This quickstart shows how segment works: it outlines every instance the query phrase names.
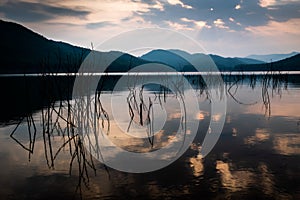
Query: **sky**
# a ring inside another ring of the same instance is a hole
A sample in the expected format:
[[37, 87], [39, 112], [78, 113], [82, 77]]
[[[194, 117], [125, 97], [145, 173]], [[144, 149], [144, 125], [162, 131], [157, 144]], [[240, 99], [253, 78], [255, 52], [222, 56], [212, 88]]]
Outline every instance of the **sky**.
[[207, 53], [216, 54], [228, 57], [242, 57], [253, 54], [288, 53], [294, 51], [300, 51], [300, 0], [63, 0], [0, 0], [0, 19], [17, 22], [50, 39], [67, 42], [79, 46], [90, 48], [92, 43], [97, 44], [123, 32], [141, 28], [163, 28], [170, 29], [189, 36], [201, 44]]

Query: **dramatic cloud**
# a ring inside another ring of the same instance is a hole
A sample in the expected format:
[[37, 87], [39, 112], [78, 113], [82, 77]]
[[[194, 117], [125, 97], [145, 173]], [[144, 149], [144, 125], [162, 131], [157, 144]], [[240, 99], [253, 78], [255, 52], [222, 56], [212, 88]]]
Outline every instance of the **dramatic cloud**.
[[209, 45], [208, 49], [214, 53], [237, 56], [237, 53], [244, 54], [250, 54], [256, 51], [255, 45], [266, 45], [258, 48], [267, 51], [273, 51], [282, 52], [279, 45], [275, 50], [274, 42], [280, 38], [281, 44], [285, 51], [292, 51], [296, 50], [300, 51], [300, 45], [296, 36], [299, 38], [300, 0], [229, 0], [225, 2], [218, 0], [105, 0], [98, 1], [90, 0], [70, 0], [66, 1], [54, 0], [2, 0], [0, 3], [0, 16], [7, 20], [12, 20], [19, 22], [44, 35], [53, 39], [58, 39], [84, 46], [89, 43], [87, 41], [102, 41], [112, 36], [125, 31], [137, 28], [153, 27], [157, 27], [174, 29], [190, 36], [202, 43]]
[[54, 6], [41, 3], [16, 1], [8, 1], [3, 3], [0, 8], [0, 13], [3, 13], [4, 16], [11, 19], [24, 22], [36, 22], [46, 20], [53, 19], [59, 16], [69, 16], [79, 18], [85, 18], [89, 13], [90, 15], [90, 11], [76, 7], [71, 8], [69, 7]]

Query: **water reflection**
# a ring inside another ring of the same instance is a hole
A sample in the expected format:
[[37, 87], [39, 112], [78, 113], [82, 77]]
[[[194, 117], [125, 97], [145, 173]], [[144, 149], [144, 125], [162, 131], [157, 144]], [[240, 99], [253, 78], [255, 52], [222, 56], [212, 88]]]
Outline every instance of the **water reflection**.
[[300, 135], [298, 134], [290, 134], [278, 135], [278, 134], [274, 136], [274, 148], [277, 153], [284, 155], [299, 155], [300, 153]]
[[246, 144], [253, 145], [258, 143], [263, 142], [269, 139], [270, 135], [268, 130], [264, 129], [257, 129], [255, 130], [255, 134], [254, 136], [250, 136], [244, 139], [245, 143]]
[[244, 190], [250, 187], [250, 184], [253, 184], [254, 180], [254, 175], [252, 172], [244, 170], [234, 170], [232, 173], [232, 170], [230, 168], [232, 164], [221, 161], [218, 160], [216, 163], [216, 168], [220, 174], [221, 176], [221, 180], [222, 186], [231, 191], [234, 192], [242, 190]]
[[[196, 198], [200, 195], [209, 198], [242, 198], [299, 199], [300, 144], [299, 129], [299, 86], [285, 77], [273, 77], [266, 75], [261, 77], [241, 76], [225, 77], [229, 99], [226, 123], [221, 138], [211, 153], [203, 159], [199, 153], [204, 136], [207, 130], [210, 117], [210, 97], [204, 86], [200, 87], [199, 77], [189, 77], [199, 97], [200, 110], [189, 123], [199, 123], [199, 131], [190, 149], [175, 163], [163, 170], [141, 175], [126, 174], [107, 168], [91, 156], [89, 152], [96, 151], [100, 148], [95, 142], [99, 132], [105, 134], [117, 145], [131, 152], [145, 152], [154, 151], [174, 142], [179, 142], [183, 139], [175, 136], [178, 127], [186, 127], [186, 136], [190, 133], [189, 127], [182, 124], [182, 114], [175, 94], [162, 88], [153, 90], [138, 86], [135, 90], [120, 91], [116, 94], [128, 105], [119, 112], [128, 118], [121, 125], [115, 122], [105, 97], [111, 94], [108, 89], [103, 89], [91, 94], [72, 100], [66, 96], [52, 95], [52, 99], [29, 111], [23, 112], [18, 120], [11, 121], [5, 120], [5, 124], [13, 122], [14, 126], [4, 126], [0, 129], [1, 133], [0, 144], [1, 171], [2, 199], [13, 193], [14, 184], [7, 184], [12, 177], [18, 181], [19, 187], [25, 189], [27, 198], [35, 194], [40, 198], [46, 196], [70, 198], [74, 196], [85, 199], [100, 198], [122, 198], [145, 197], [153, 199], [181, 197], [186, 198]], [[65, 188], [55, 187], [55, 182], [65, 182]], [[92, 145], [87, 147], [83, 145], [84, 140], [90, 140]], [[211, 120], [216, 121], [220, 120], [220, 115], [214, 115]], [[42, 185], [52, 188], [49, 192], [41, 189]], [[161, 131], [159, 122], [167, 119]], [[16, 193], [13, 199], [26, 198]], [[32, 192], [26, 185], [40, 189]], [[111, 159], [118, 156], [116, 152], [111, 152]], [[133, 137], [139, 134], [150, 137], [143, 138]], [[5, 173], [9, 168], [11, 177]], [[12, 103], [5, 106], [13, 107]], [[82, 132], [90, 133], [83, 136]], [[101, 160], [101, 154], [96, 158]], [[106, 84], [102, 88], [109, 88]]]

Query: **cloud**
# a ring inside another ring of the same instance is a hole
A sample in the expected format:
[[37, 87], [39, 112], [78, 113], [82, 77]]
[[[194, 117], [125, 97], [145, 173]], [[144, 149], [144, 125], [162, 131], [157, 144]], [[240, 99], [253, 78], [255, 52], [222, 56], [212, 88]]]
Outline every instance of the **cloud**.
[[171, 28], [177, 30], [188, 30], [192, 31], [193, 29], [194, 28], [187, 26], [189, 25], [183, 24], [182, 24], [175, 22], [169, 21], [165, 21], [166, 24]]
[[[212, 0], [208, 1], [202, 0], [117, 0], [113, 1], [109, 0], [96, 1], [92, 0], [70, 0], [66, 1], [52, 0], [24, 0], [22, 1], [15, 0], [11, 1], [5, 1], [0, 8], [0, 14], [6, 18], [24, 22], [34, 22], [50, 20], [55, 23], [63, 23], [68, 22], [80, 24], [84, 26], [88, 23], [108, 22], [122, 26], [126, 23], [131, 23], [138, 17], [142, 18], [145, 22], [154, 24], [162, 27], [166, 26], [166, 21], [170, 21], [181, 24], [183, 17], [200, 23], [194, 28], [201, 28], [204, 21], [207, 26], [214, 26], [223, 29], [227, 27], [232, 30], [239, 31], [248, 26], [259, 26], [266, 25], [271, 18], [277, 21], [286, 21], [299, 15], [300, 5], [300, 0], [256, 0], [250, 1], [236, 0], [232, 0], [224, 4], [220, 4], [219, 0]], [[240, 23], [230, 23], [230, 17]], [[223, 25], [215, 19], [222, 19]], [[193, 21], [189, 25], [195, 24]]]
[[162, 3], [159, 1], [155, 1], [155, 2], [151, 7], [151, 8], [161, 10], [159, 11], [164, 11], [164, 7]]
[[[164, 26], [164, 21], [171, 21], [179, 23], [181, 20], [181, 18], [186, 18], [197, 21], [205, 21], [208, 26], [214, 26], [214, 21], [217, 19], [222, 19], [230, 29], [235, 29], [239, 30], [242, 28], [233, 24], [228, 24], [230, 16], [240, 23], [246, 26], [253, 25], [262, 25], [267, 23], [269, 19], [268, 15], [269, 10], [258, 5], [258, 0], [249, 1], [233, 0], [229, 1], [225, 4], [220, 4], [220, 0], [212, 0], [208, 1], [200, 0], [181, 0], [181, 4], [177, 1], [171, 2], [171, 4], [167, 1], [160, 1], [163, 5], [164, 10], [163, 11], [149, 7], [149, 11], [140, 15], [140, 16], [153, 23], [159, 25]], [[190, 5], [193, 9], [182, 9], [182, 6], [173, 6], [175, 5], [183, 5]], [[151, 2], [150, 0], [141, 0], [141, 2], [146, 3]]]
[[[0, 14], [5, 18], [28, 23], [32, 22], [34, 23], [42, 21], [50, 21], [53, 23], [69, 23], [85, 26], [89, 28], [92, 23], [97, 23], [101, 21], [109, 22], [113, 24], [122, 24], [122, 19], [129, 18], [136, 18], [136, 15], [142, 15], [151, 12], [152, 9], [157, 10], [162, 12], [164, 10], [163, 3], [157, 0], [148, 0], [149, 3], [145, 3], [141, 1], [129, 0], [117, 0], [113, 1], [109, 0], [96, 1], [92, 0], [70, 0], [66, 1], [50, 0], [14, 0], [0, 3]], [[132, 20], [128, 20], [128, 22], [132, 22]]]
[[211, 26], [207, 25], [207, 22], [203, 21], [199, 21], [193, 20], [186, 18], [181, 18], [181, 21], [191, 23], [195, 26], [193, 27], [197, 29], [207, 28], [211, 28]]
[[208, 23], [204, 21], [200, 21], [189, 19], [184, 17], [180, 19], [180, 22], [176, 22], [167, 20], [165, 22], [169, 27], [174, 29], [177, 30], [186, 30], [191, 31], [200, 30], [204, 28], [210, 29], [212, 27], [206, 24]]
[[[235, 22], [237, 21], [233, 18], [231, 17], [230, 16], [228, 20], [232, 23], [239, 26], [242, 26], [242, 24], [238, 22]], [[236, 27], [235, 29], [237, 29]]]
[[[280, 35], [280, 39], [285, 38], [285, 43], [281, 42], [276, 48], [295, 48], [291, 50], [299, 50], [299, 41], [296, 37], [298, 33], [299, 25], [297, 18], [300, 18], [300, 0], [231, 0], [223, 4], [218, 0], [106, 0], [97, 1], [91, 0], [70, 0], [66, 1], [54, 0], [0, 0], [0, 16], [7, 20], [13, 20], [22, 24], [50, 38], [62, 40], [75, 44], [85, 46], [91, 42], [102, 41], [122, 32], [138, 28], [152, 27], [171, 28], [176, 30], [180, 30], [184, 33], [204, 43], [217, 53], [238, 55], [245, 52], [248, 46], [255, 48], [255, 45], [269, 45], [268, 51], [274, 49], [274, 42]], [[230, 47], [231, 51], [223, 50], [225, 46]], [[221, 47], [216, 52], [217, 46]]]
[[92, 13], [88, 17], [86, 21], [82, 21], [81, 23], [97, 23], [100, 21], [105, 21], [117, 25], [121, 27], [127, 27], [128, 30], [131, 26], [135, 27], [139, 26], [145, 22], [148, 24], [149, 20], [141, 16], [150, 15], [152, 11], [163, 12], [165, 6], [160, 1], [156, 0], [146, 0], [142, 1], [134, 0], [113, 0], [115, 1], [107, 0], [98, 1], [90, 0], [86, 0], [82, 1], [76, 0], [70, 0], [60, 2], [65, 6], [77, 5], [78, 6], [84, 6], [90, 9]]
[[82, 8], [76, 8], [56, 6], [44, 4], [43, 3], [15, 1], [8, 1], [1, 5], [0, 9], [0, 13], [4, 14], [5, 17], [11, 19], [23, 22], [35, 22], [53, 19], [59, 16], [64, 16], [80, 18], [87, 18], [85, 17], [91, 13], [87, 10]]
[[183, 8], [189, 9], [193, 9], [193, 7], [189, 5], [183, 3], [182, 1], [178, 0], [167, 0], [168, 3], [172, 5], [179, 5]]
[[299, 0], [259, 0], [259, 3], [258, 4], [262, 7], [272, 7], [282, 5], [295, 4], [299, 3]]
[[263, 7], [267, 7], [271, 6], [276, 5], [276, 0], [260, 0], [259, 3], [260, 6]]
[[[213, 49], [218, 49], [216, 53], [222, 51], [221, 55], [246, 56], [250, 54], [265, 54], [282, 53], [286, 53], [294, 51], [299, 51], [300, 44], [299, 29], [300, 25], [299, 19], [292, 19], [284, 22], [280, 22], [271, 20], [267, 24], [258, 26], [248, 26], [244, 28], [240, 31], [230, 32], [226, 29], [220, 29], [219, 33], [217, 32], [206, 29], [203, 29], [201, 37], [203, 46], [207, 46], [206, 49], [210, 52], [216, 51]], [[226, 50], [221, 47], [226, 45]], [[261, 109], [258, 105], [257, 110], [258, 111]], [[272, 109], [272, 113], [277, 112]]]
[[218, 28], [225, 29], [229, 29], [229, 27], [224, 25], [226, 24], [225, 23], [222, 19], [218, 19], [213, 22], [216, 27]]
[[241, 9], [241, 5], [239, 4], [238, 3], [235, 7], [236, 10]]
[[253, 34], [267, 36], [282, 35], [291, 34], [296, 35], [300, 35], [300, 28], [299, 30], [300, 24], [300, 18], [294, 18], [296, 19], [291, 19], [287, 21], [283, 22], [273, 21], [269, 21], [267, 25], [259, 26], [250, 26], [246, 28], [246, 30], [252, 32]]

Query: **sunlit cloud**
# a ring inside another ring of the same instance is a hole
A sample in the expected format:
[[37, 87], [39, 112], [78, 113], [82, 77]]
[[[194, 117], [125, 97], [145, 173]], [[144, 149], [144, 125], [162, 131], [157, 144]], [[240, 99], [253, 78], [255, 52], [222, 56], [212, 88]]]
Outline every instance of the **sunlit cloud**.
[[182, 1], [178, 0], [167, 0], [168, 3], [172, 5], [179, 5], [184, 8], [189, 9], [193, 9], [193, 7], [189, 5], [184, 4]]
[[[299, 39], [295, 38], [299, 33], [299, 24], [297, 20], [299, 17], [300, 1], [296, 0], [266, 0], [248, 1], [238, 0], [221, 6], [219, 2], [213, 1], [209, 3], [202, 1], [166, 0], [103, 0], [99, 1], [89, 0], [70, 0], [66, 1], [52, 0], [12, 0], [12, 1], [0, 1], [0, 15], [2, 19], [18, 22], [50, 39], [60, 40], [77, 45], [86, 47], [92, 41], [95, 43], [100, 43], [117, 34], [138, 28], [147, 28], [152, 27], [169, 28], [179, 31], [200, 42], [212, 53], [219, 54], [225, 56], [238, 56], [251, 54], [258, 51], [263, 51], [262, 46], [269, 52], [274, 50], [278, 52], [284, 51], [299, 51]], [[285, 39], [277, 46], [273, 42], [278, 37]], [[250, 40], [252, 48], [242, 48], [249, 45]], [[224, 46], [230, 47], [232, 50], [225, 50]], [[289, 37], [292, 33], [294, 38]], [[232, 43], [237, 44], [232, 47]], [[261, 38], [260, 42], [257, 38]]]
[[239, 4], [238, 3], [235, 7], [236, 10], [241, 9], [241, 5]]
[[189, 25], [183, 24], [182, 24], [175, 22], [169, 21], [165, 21], [166, 24], [171, 28], [177, 30], [187, 30], [192, 31], [193, 29], [194, 28], [187, 26]]
[[[76, 10], [84, 10], [89, 11], [85, 19], [67, 20], [63, 17], [57, 17], [50, 22], [66, 22], [66, 21], [78, 24], [84, 25], [88, 22], [89, 23], [96, 23], [105, 21], [108, 22], [121, 24], [121, 20], [132, 17], [136, 14], [150, 12], [150, 9], [155, 9], [163, 11], [163, 6], [158, 0], [153, 4], [144, 3], [140, 1], [122, 0], [111, 1], [107, 0], [99, 1], [88, 0], [84, 1], [72, 0], [67, 1], [46, 1], [48, 5], [60, 7], [64, 8], [68, 8]], [[31, 3], [42, 5], [41, 1], [37, 0], [31, 0]]]
[[254, 34], [259, 35], [263, 35], [272, 36], [280, 34], [290, 34], [299, 35], [300, 33], [300, 28], [299, 30], [300, 24], [300, 18], [294, 18], [296, 19], [291, 19], [287, 21], [282, 22], [274, 21], [268, 21], [270, 22], [266, 25], [262, 26], [251, 26], [246, 28], [246, 30], [251, 32]]
[[[151, 9], [156, 9], [161, 10], [164, 8], [159, 3], [155, 4], [149, 4], [138, 1], [124, 0], [108, 1], [110, 0], [96, 1], [91, 0], [81, 1], [74, 0], [64, 1], [51, 1], [45, 1], [45, 3], [58, 6], [64, 8], [71, 8], [88, 11], [88, 13], [82, 18], [61, 15], [48, 19], [42, 23], [35, 22], [26, 24], [26, 26], [42, 34], [51, 39], [62, 40], [77, 45], [85, 47], [89, 47], [90, 43], [98, 44], [111, 37], [125, 31], [131, 30], [135, 28], [139, 28], [156, 27], [153, 24], [139, 15], [140, 12], [145, 13], [150, 12]], [[32, 0], [32, 2], [38, 3], [38, 0]], [[37, 20], [41, 20], [38, 17]]]
[[267, 8], [280, 5], [285, 5], [295, 3], [299, 3], [299, 0], [260, 0], [258, 4], [262, 7], [265, 8]]
[[227, 29], [230, 27], [226, 26], [225, 27], [225, 22], [221, 19], [220, 18], [218, 19], [213, 22], [216, 27], [219, 28], [223, 29]]
[[204, 28], [211, 28], [211, 26], [207, 25], [207, 22], [203, 21], [199, 21], [193, 20], [186, 18], [181, 18], [181, 21], [186, 22], [187, 22], [191, 23], [195, 25], [195, 28], [201, 29]]
[[155, 1], [155, 4], [151, 5], [153, 6], [148, 6], [151, 8], [158, 9], [160, 11], [164, 11], [164, 7], [162, 3], [159, 1]]
[[239, 25], [237, 26], [242, 26], [242, 24], [241, 23], [236, 21], [234, 18], [230, 17], [227, 19], [234, 24]]
[[259, 3], [260, 6], [263, 7], [267, 7], [272, 6], [276, 4], [276, 0], [260, 0]]

